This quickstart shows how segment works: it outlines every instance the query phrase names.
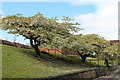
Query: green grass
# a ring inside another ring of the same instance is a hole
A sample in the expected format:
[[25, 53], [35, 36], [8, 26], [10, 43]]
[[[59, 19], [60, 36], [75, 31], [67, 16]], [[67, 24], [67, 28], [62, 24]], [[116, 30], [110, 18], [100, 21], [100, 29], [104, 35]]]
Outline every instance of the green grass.
[[[104, 64], [104, 60], [99, 60], [98, 58], [88, 57], [86, 59], [86, 64], [83, 64], [81, 60], [80, 56], [76, 55], [63, 55], [55, 53], [50, 53], [53, 55], [58, 58], [64, 58], [64, 59], [69, 61], [73, 63], [77, 63], [81, 65], [82, 67], [82, 65], [87, 66], [93, 67], [96, 66], [107, 66]], [[115, 61], [113, 60], [109, 60], [109, 65], [111, 66], [115, 64]]]
[[[87, 62], [88, 62], [95, 65], [102, 66], [107, 66], [104, 64], [104, 60], [100, 60], [97, 58], [87, 57]], [[116, 60], [108, 60], [110, 66], [114, 65], [115, 63], [116, 65], [115, 61]]]
[[[65, 55], [67, 56], [59, 54], [51, 53], [49, 53], [53, 55], [51, 56], [50, 56], [42, 54], [42, 58], [38, 57], [35, 57], [35, 53], [34, 50], [18, 48], [5, 45], [1, 45], [0, 43], [0, 46], [2, 46], [2, 78], [35, 78], [49, 76], [59, 74], [65, 73], [72, 72], [80, 70], [87, 70], [85, 69], [96, 68], [92, 66], [97, 66], [98, 64], [97, 58], [94, 58], [88, 57], [86, 63], [82, 63], [81, 60], [80, 56], [74, 55]], [[99, 63], [100, 66], [105, 66], [103, 60], [100, 60]], [[114, 61], [110, 61], [111, 65], [113, 62]], [[94, 61], [87, 61], [90, 60], [89, 59]]]
[[74, 64], [58, 59], [45, 55], [42, 55], [43, 58], [39, 58], [35, 57], [34, 50], [25, 49], [19, 48], [3, 45], [0, 44], [1, 47], [2, 45], [2, 78], [36, 78], [41, 77], [54, 75], [59, 74], [65, 73], [72, 72], [80, 70], [84, 70], [89, 69], [84, 67], [78, 64]]

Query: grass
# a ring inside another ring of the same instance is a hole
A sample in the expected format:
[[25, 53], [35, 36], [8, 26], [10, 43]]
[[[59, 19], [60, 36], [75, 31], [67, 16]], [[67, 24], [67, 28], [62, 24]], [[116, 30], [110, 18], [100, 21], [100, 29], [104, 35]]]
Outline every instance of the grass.
[[[80, 56], [76, 55], [63, 55], [55, 53], [50, 53], [53, 55], [58, 58], [64, 58], [64, 59], [69, 61], [73, 63], [77, 63], [81, 65], [82, 67], [82, 65], [87, 66], [93, 67], [96, 66], [107, 66], [104, 64], [104, 60], [99, 60], [98, 58], [88, 57], [86, 59], [86, 64], [83, 64], [81, 60]], [[113, 60], [109, 60], [109, 65], [111, 66], [115, 64], [115, 61]]]
[[[95, 65], [102, 66], [107, 66], [104, 64], [104, 60], [100, 60], [97, 58], [87, 57], [87, 62], [88, 62]], [[115, 64], [116, 64], [115, 60], [108, 60], [110, 66], [114, 65]]]
[[41, 55], [43, 56], [43, 58], [39, 58], [35, 57], [35, 55], [34, 50], [18, 48], [5, 45], [1, 45], [0, 43], [0, 46], [2, 46], [2, 78], [36, 78], [41, 77], [54, 75], [59, 74], [65, 73], [72, 72], [80, 70], [83, 70], [90, 69], [85, 67], [78, 65], [80, 64], [72, 64], [68, 62], [58, 59], [45, 55]]
[[[92, 66], [96, 66], [98, 65], [98, 61], [88, 61], [89, 59], [93, 60], [97, 60], [97, 58], [93, 58], [89, 57], [88, 56], [87, 61], [86, 63], [82, 63], [80, 57], [76, 55], [65, 55], [67, 56], [59, 54], [51, 53], [49, 53], [53, 55], [51, 56], [50, 56], [42, 54], [42, 58], [36, 57], [35, 58], [35, 54], [34, 50], [19, 48], [9, 46], [5, 45], [1, 45], [0, 43], [0, 46], [2, 46], [2, 78], [35, 78], [49, 76], [59, 74], [67, 73], [76, 71], [81, 70], [87, 70], [85, 69], [96, 68]], [[99, 65], [101, 66], [104, 66], [104, 61], [100, 60], [102, 61], [99, 61]], [[112, 61], [111, 63], [113, 63]]]

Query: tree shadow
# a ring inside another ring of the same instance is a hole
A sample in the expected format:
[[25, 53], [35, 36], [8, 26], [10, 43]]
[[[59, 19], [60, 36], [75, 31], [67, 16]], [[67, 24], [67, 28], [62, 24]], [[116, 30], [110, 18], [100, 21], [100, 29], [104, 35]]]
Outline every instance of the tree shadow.
[[36, 56], [35, 51], [30, 49], [24, 49], [20, 50], [20, 52], [26, 54], [30, 57], [39, 61], [43, 61], [48, 62], [59, 65], [60, 66], [62, 66], [62, 62], [63, 63], [67, 65], [69, 65], [73, 66], [71, 65], [81, 67], [86, 67], [90, 68], [93, 67], [97, 67], [97, 65], [92, 64], [88, 62], [83, 63], [80, 58], [79, 59], [77, 55], [77, 57], [75, 56], [71, 56], [61, 55], [57, 55], [53, 54], [43, 51], [40, 52], [41, 56], [40, 58], [40, 56]]

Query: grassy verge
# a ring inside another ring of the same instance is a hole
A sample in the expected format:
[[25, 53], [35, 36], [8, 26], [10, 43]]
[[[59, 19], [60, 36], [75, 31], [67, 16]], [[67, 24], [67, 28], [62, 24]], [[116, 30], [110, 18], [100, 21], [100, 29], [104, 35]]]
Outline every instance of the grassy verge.
[[2, 77], [5, 78], [34, 78], [48, 76], [52, 75], [65, 73], [72, 72], [79, 70], [85, 70], [89, 68], [81, 67], [80, 65], [76, 64], [72, 64], [62, 60], [56, 59], [52, 57], [46, 55], [42, 55], [43, 57], [44, 58], [39, 58], [35, 57], [34, 50], [25, 49], [19, 48], [3, 45], [0, 45], [1, 46], [2, 46]]
[[[51, 53], [53, 56], [54, 54], [54, 57], [58, 58], [62, 58], [73, 63], [80, 64], [82, 67], [82, 65], [91, 67], [100, 66], [107, 66], [104, 64], [104, 60], [99, 60], [98, 58], [88, 57], [86, 59], [86, 63], [84, 63], [86, 64], [82, 63], [80, 56], [76, 55], [64, 55], [57, 53], [59, 54], [55, 53]], [[116, 64], [115, 61], [116, 60], [109, 60], [109, 65], [111, 66], [115, 64]]]
[[[94, 58], [89, 57], [87, 58], [87, 62], [88, 62], [97, 66], [107, 66], [104, 64], [104, 60], [99, 60], [98, 58]], [[115, 63], [116, 65], [116, 61], [114, 60], [108, 60], [110, 66], [114, 65]]]

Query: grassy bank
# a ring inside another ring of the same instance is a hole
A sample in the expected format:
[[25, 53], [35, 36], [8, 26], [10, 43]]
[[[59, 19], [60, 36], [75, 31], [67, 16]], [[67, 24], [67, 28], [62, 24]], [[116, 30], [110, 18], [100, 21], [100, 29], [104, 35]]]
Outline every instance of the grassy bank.
[[2, 46], [2, 71], [3, 69], [2, 73], [2, 77], [5, 78], [34, 78], [48, 76], [52, 75], [65, 73], [72, 72], [79, 70], [84, 70], [89, 69], [84, 67], [83, 67], [78, 64], [74, 64], [58, 59], [56, 59], [52, 57], [46, 55], [42, 55], [43, 57], [44, 58], [39, 58], [35, 57], [35, 55], [34, 50], [25, 49], [13, 47], [5, 45], [1, 45], [0, 43], [0, 46]]

